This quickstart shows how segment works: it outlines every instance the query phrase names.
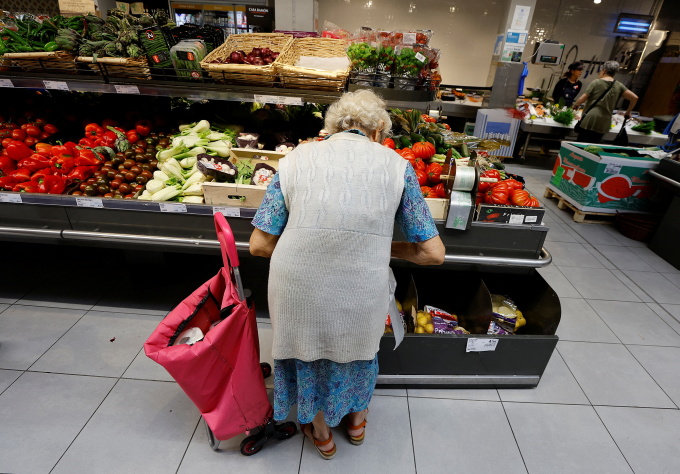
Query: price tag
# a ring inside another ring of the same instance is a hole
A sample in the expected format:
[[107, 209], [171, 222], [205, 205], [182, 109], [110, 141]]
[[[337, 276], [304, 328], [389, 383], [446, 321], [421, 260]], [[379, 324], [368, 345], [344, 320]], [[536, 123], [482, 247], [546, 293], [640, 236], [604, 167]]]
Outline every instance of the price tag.
[[427, 58], [421, 53], [419, 51], [415, 56], [416, 59], [422, 63], [426, 61]]
[[416, 44], [417, 40], [417, 36], [416, 33], [404, 33], [402, 37], [402, 40], [403, 44], [408, 45], [412, 45]]
[[671, 154], [661, 150], [638, 150], [640, 149], [636, 150], [639, 154], [642, 154], [650, 156], [654, 158], [660, 159], [665, 158], [670, 156]]
[[289, 105], [304, 105], [304, 101], [299, 97], [276, 96], [264, 95], [260, 95], [256, 94], [254, 97], [255, 102], [264, 103], [269, 103]]
[[240, 208], [236, 207], [214, 206], [213, 207], [213, 214], [217, 214], [215, 213], [220, 212], [226, 217], [240, 217]]
[[97, 208], [103, 208], [103, 204], [102, 199], [94, 198], [76, 197], [76, 204], [78, 207]]
[[500, 339], [480, 338], [469, 338], [467, 341], [466, 352], [472, 352], [495, 351], [499, 340]]
[[45, 80], [43, 82], [46, 89], [60, 90], [65, 91], [69, 91], [69, 88], [67, 83], [63, 81], [51, 81]]
[[509, 218], [509, 223], [512, 224], [523, 224], [524, 222], [524, 215], [520, 214], [511, 214]]
[[140, 92], [138, 86], [134, 85], [114, 85], [116, 92], [120, 94], [140, 94]]
[[185, 213], [187, 212], [186, 205], [182, 203], [178, 203], [160, 202], [160, 208], [161, 212]]
[[14, 86], [14, 85], [11, 80], [7, 79], [0, 79], [0, 87], [13, 88]]
[[0, 202], [9, 203], [22, 203], [22, 198], [20, 194], [19, 194], [0, 193]]

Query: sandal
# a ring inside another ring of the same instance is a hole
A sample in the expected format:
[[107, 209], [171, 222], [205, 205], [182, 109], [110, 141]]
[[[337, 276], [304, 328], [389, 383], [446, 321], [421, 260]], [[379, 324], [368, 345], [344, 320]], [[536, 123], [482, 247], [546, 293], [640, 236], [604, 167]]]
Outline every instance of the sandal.
[[[364, 420], [360, 424], [355, 426], [348, 423], [347, 428], [348, 432], [349, 440], [352, 444], [356, 446], [360, 445], [364, 442], [365, 436], [365, 429], [367, 422], [367, 418], [365, 416]], [[349, 434], [349, 430], [355, 431], [360, 429], [363, 428], [363, 432], [358, 436], [353, 436]], [[366, 409], [366, 416], [368, 413], [368, 409]]]
[[[301, 430], [305, 436], [309, 438], [313, 443], [317, 451], [318, 451], [322, 458], [327, 460], [332, 459], [335, 455], [337, 450], [337, 446], [335, 445], [329, 450], [325, 451], [320, 449], [321, 447], [326, 446], [332, 442], [333, 440], [332, 432], [331, 432], [328, 440], [324, 441], [320, 441], [314, 437], [313, 432], [314, 428], [311, 422], [306, 424], [301, 424]], [[310, 427], [308, 431], [305, 428]]]

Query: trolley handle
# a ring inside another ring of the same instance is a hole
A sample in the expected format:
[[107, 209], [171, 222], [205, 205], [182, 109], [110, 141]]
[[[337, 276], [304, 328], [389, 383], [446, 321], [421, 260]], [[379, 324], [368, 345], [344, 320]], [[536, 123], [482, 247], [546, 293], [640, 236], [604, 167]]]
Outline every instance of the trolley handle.
[[223, 214], [217, 211], [214, 216], [217, 237], [221, 248], [225, 268], [237, 268], [239, 264], [238, 252], [236, 246], [235, 239], [232, 230]]

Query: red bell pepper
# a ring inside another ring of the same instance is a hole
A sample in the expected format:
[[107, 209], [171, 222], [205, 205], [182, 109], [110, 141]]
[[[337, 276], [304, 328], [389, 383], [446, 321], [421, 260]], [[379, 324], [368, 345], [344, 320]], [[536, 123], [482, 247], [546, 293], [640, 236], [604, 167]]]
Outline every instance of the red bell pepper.
[[9, 176], [16, 177], [19, 181], [17, 182], [20, 182], [29, 181], [31, 177], [32, 172], [29, 170], [25, 168], [19, 168], [9, 174]]
[[42, 155], [35, 153], [28, 157], [23, 159], [18, 162], [18, 167], [25, 168], [29, 170], [31, 174], [41, 169], [50, 167], [50, 160]]
[[39, 192], [39, 188], [37, 182], [27, 181], [22, 183], [17, 184], [13, 187], [12, 191], [17, 192], [22, 192], [35, 193]]
[[35, 146], [36, 153], [40, 154], [41, 155], [48, 156], [48, 157], [52, 155], [52, 145], [45, 143], [37, 143]]
[[78, 153], [75, 159], [75, 166], [92, 166], [90, 165], [98, 166], [102, 164], [101, 160], [92, 150], [86, 149], [78, 150]]
[[97, 167], [95, 166], [79, 166], [72, 169], [66, 176], [67, 180], [77, 181], [81, 181], [81, 182], [86, 180], [93, 175]]
[[104, 146], [113, 148], [115, 144], [117, 137], [116, 133], [112, 131], [106, 131], [100, 138], [101, 142], [101, 146]]
[[79, 140], [78, 145], [86, 147], [93, 148], [98, 145], [96, 145], [96, 139], [87, 138], [83, 138]]
[[46, 177], [42, 179], [39, 185], [39, 190], [38, 192], [42, 193], [55, 194], [59, 194], [63, 193], [66, 187], [66, 183], [64, 177], [60, 176], [52, 175]]
[[134, 130], [130, 130], [124, 133], [128, 141], [132, 144], [136, 143], [140, 138], [139, 134]]
[[8, 157], [6, 156], [0, 156], [0, 176], [5, 176], [16, 169], [16, 162]]
[[32, 155], [33, 151], [29, 147], [23, 143], [18, 141], [14, 141], [7, 146], [6, 147], [8, 153], [8, 157], [16, 161], [26, 158]]
[[0, 189], [11, 191], [16, 184], [23, 181], [19, 178], [14, 176], [9, 175], [11, 176], [0, 177]]
[[139, 136], [144, 137], [148, 136], [150, 134], [152, 126], [151, 127], [151, 122], [149, 120], [141, 119], [143, 120], [138, 120], [135, 125], [135, 129]]
[[74, 157], [77, 150], [78, 145], [74, 142], [70, 141], [67, 142], [62, 145], [66, 147], [70, 150], [70, 152]]
[[51, 167], [49, 167], [37, 171], [31, 175], [31, 181], [41, 182], [40, 181], [40, 180], [47, 176], [49, 176], [54, 175], [55, 171], [55, 169]]
[[51, 158], [50, 163], [51, 166], [57, 169], [57, 174], [66, 174], [76, 167], [74, 158], [71, 154], [65, 153], [60, 155], [56, 155]]
[[104, 134], [105, 130], [99, 125], [95, 123], [91, 123], [85, 126], [85, 131], [86, 137], [100, 137]]

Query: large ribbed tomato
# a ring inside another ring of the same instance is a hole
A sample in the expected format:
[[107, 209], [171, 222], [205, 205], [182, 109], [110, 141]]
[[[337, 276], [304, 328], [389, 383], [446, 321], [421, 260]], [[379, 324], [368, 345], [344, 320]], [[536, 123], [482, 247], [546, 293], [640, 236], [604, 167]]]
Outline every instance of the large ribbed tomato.
[[429, 142], [426, 141], [422, 142], [417, 142], [413, 144], [412, 148], [414, 153], [416, 157], [424, 159], [429, 159], [435, 154], [436, 150], [435, 146]]
[[495, 184], [492, 188], [487, 191], [485, 197], [485, 202], [488, 204], [492, 204], [503, 205], [508, 203], [509, 189], [507, 185], [501, 182]]
[[510, 194], [510, 200], [512, 204], [519, 206], [526, 206], [527, 200], [531, 197], [528, 191], [520, 189], [513, 189]]
[[413, 150], [409, 148], [402, 148], [404, 149], [400, 149], [394, 150], [404, 158], [410, 161], [416, 158], [416, 156]]

